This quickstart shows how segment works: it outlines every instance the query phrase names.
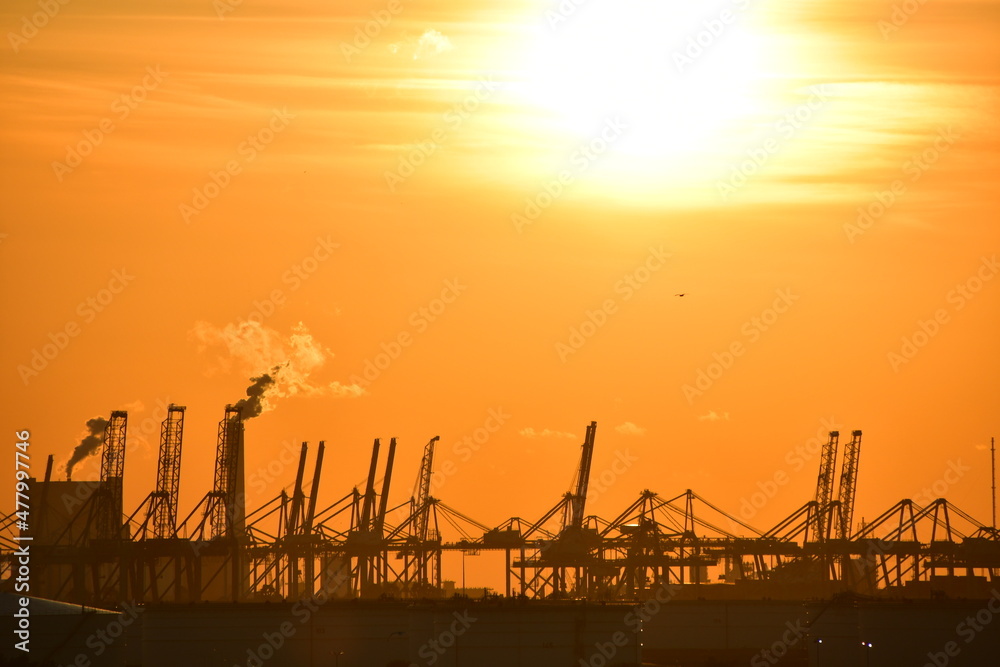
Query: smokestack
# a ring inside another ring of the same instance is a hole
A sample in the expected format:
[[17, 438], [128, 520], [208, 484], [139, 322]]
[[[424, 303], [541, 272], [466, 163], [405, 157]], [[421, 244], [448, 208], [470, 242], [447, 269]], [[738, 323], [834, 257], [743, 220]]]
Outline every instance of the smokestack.
[[266, 407], [265, 394], [275, 383], [274, 376], [281, 370], [281, 366], [275, 366], [270, 372], [250, 379], [252, 383], [246, 390], [247, 398], [239, 400], [234, 406], [239, 410], [243, 421], [260, 415]]
[[105, 428], [108, 422], [102, 417], [98, 416], [91, 419], [85, 423], [91, 435], [86, 436], [76, 447], [66, 465], [67, 481], [71, 480], [72, 471], [75, 465], [88, 456], [94, 454], [103, 442]]

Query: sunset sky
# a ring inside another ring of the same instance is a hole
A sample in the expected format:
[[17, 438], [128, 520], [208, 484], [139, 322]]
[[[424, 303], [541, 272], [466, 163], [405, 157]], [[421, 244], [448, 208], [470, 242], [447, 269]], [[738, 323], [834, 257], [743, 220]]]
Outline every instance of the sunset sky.
[[[437, 464], [454, 463], [434, 494], [487, 525], [540, 517], [571, 485], [587, 423], [599, 421], [592, 473], [611, 481], [587, 510], [610, 519], [647, 488], [669, 497], [691, 488], [732, 513], [780, 471], [789, 479], [748, 522], [766, 530], [813, 496], [819, 458], [796, 450], [832, 428], [864, 430], [855, 519], [870, 519], [901, 498], [929, 501], [931, 485], [985, 523], [990, 523], [990, 437], [1000, 435], [1000, 200], [996, 183], [1000, 167], [1000, 3], [989, 1], [928, 0], [911, 15], [882, 0], [680, 2], [676, 0], [372, 0], [178, 0], [137, 3], [10, 1], [3, 6], [0, 73], [2, 344], [3, 431], [32, 430], [33, 473], [41, 477], [50, 452], [61, 472], [91, 417], [130, 410], [125, 509], [131, 513], [155, 484], [159, 423], [169, 402], [187, 406], [180, 514], [185, 515], [211, 487], [217, 422], [257, 374], [286, 362], [266, 412], [246, 424], [247, 475], [256, 474], [301, 441], [328, 443], [320, 504], [333, 502], [365, 478], [372, 438], [399, 438], [392, 504], [409, 499], [426, 440], [440, 434]], [[257, 507], [292, 482], [295, 466], [281, 464], [276, 481], [248, 483], [248, 503]], [[97, 478], [98, 458], [92, 457], [74, 478]], [[458, 443], [493, 428], [476, 451]]]

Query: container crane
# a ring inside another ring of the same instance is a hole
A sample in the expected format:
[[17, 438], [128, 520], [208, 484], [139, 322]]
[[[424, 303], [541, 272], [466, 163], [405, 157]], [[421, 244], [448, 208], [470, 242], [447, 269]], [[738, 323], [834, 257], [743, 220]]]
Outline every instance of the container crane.
[[831, 526], [827, 518], [833, 490], [839, 439], [839, 431], [829, 431], [829, 441], [823, 445], [817, 482], [815, 499], [816, 503], [814, 525], [815, 529], [814, 538], [818, 541], [824, 541], [830, 537]]
[[859, 467], [859, 461], [862, 430], [853, 430], [851, 440], [846, 446], [841, 474], [839, 495], [840, 501], [840, 516], [839, 537], [844, 540], [849, 539], [853, 518], [857, 476]]

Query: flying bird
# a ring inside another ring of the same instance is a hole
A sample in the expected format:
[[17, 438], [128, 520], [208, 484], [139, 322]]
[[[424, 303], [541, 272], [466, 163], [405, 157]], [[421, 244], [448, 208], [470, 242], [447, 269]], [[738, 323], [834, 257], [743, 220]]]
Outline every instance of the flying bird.
[[675, 294], [675, 296], [680, 297], [684, 297], [685, 295], [685, 293], [678, 293], [680, 294]]

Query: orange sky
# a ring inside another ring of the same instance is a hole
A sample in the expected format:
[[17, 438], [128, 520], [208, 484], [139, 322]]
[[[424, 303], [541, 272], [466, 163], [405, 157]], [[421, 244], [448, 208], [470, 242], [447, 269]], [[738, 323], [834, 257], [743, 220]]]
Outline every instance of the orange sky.
[[[40, 5], [20, 0], [4, 5], [0, 116], [2, 187], [3, 431], [32, 430], [35, 473], [41, 476], [46, 453], [64, 465], [90, 417], [128, 408], [132, 446], [127, 454], [126, 505], [131, 512], [154, 484], [159, 425], [167, 401], [188, 405], [181, 497], [183, 515], [210, 489], [217, 422], [257, 373], [283, 360], [293, 363], [268, 411], [247, 425], [247, 474], [267, 467], [287, 443], [328, 441], [321, 502], [333, 502], [365, 477], [373, 437], [399, 438], [393, 504], [409, 497], [425, 441], [439, 434], [438, 464], [455, 463], [435, 495], [486, 524], [541, 516], [570, 486], [587, 422], [598, 420], [595, 477], [626, 455], [636, 459], [587, 509], [610, 519], [647, 487], [669, 497], [690, 487], [732, 512], [779, 471], [789, 479], [749, 521], [764, 530], [812, 497], [819, 457], [794, 453], [830, 425], [864, 431], [856, 518], [869, 517], [947, 477], [947, 498], [989, 523], [989, 437], [998, 434], [1000, 290], [998, 255], [998, 4], [933, 0], [908, 17], [882, 1], [715, 2], [684, 10], [645, 0], [558, 2], [283, 2], [55, 3], [37, 31], [24, 27]], [[455, 446], [499, 412], [509, 416], [476, 452]], [[295, 473], [288, 465], [273, 482], [248, 485], [252, 507], [276, 495]], [[402, 335], [399, 355], [362, 388], [363, 371]], [[97, 475], [96, 458], [81, 466], [79, 478]], [[261, 327], [240, 326], [256, 313]]]

